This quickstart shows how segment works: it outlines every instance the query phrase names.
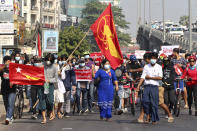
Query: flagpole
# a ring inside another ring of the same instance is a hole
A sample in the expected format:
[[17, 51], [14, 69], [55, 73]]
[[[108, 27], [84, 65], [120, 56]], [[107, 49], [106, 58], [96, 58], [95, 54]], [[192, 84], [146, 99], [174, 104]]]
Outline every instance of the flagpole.
[[67, 60], [66, 61], [70, 60], [69, 59], [79, 47], [88, 34], [90, 30], [90, 27], [89, 29], [81, 40], [73, 51], [69, 56]]

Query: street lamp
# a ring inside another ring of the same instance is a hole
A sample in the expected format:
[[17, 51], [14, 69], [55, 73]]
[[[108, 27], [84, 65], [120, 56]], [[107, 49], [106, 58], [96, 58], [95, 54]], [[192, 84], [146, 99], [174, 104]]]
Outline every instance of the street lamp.
[[163, 5], [162, 3], [163, 11], [163, 43], [165, 43], [166, 38], [166, 34], [165, 21], [165, 0], [162, 0]]
[[149, 0], [149, 23], [151, 27], [151, 0]]
[[146, 0], [144, 0], [144, 26], [146, 23]]
[[191, 11], [192, 13], [191, 4], [191, 0], [188, 0], [188, 6], [189, 20], [189, 48], [191, 53], [192, 51], [192, 45], [193, 47], [192, 38], [192, 16]]

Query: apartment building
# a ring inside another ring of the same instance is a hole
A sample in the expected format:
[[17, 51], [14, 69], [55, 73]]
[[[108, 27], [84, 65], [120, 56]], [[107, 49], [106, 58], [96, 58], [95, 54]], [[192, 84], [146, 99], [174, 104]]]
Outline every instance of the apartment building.
[[59, 24], [59, 20], [60, 6], [60, 1], [58, 0], [24, 0], [23, 4], [24, 4], [23, 10], [23, 14], [25, 21], [25, 26], [27, 30], [34, 30], [35, 28], [36, 23], [42, 21], [42, 27], [44, 28], [53, 29], [57, 29]]

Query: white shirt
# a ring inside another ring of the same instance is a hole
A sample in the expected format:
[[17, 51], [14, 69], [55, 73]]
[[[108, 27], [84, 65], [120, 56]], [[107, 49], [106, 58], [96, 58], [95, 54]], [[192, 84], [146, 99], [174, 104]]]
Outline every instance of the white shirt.
[[145, 78], [147, 75], [151, 77], [163, 77], [162, 67], [158, 64], [156, 64], [153, 66], [150, 64], [147, 65], [146, 64], [143, 70], [143, 72], [141, 78], [145, 80], [144, 83], [144, 85], [148, 85], [149, 84], [159, 86], [159, 80], [146, 80]]

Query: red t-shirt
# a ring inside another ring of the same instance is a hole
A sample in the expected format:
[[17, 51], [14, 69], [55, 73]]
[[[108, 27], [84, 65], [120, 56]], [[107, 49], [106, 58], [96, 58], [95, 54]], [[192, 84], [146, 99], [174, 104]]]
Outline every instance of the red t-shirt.
[[188, 81], [187, 84], [188, 86], [197, 85], [197, 68], [196, 68], [193, 70], [191, 70], [188, 66], [184, 71], [182, 78], [186, 78], [184, 77], [189, 78], [193, 79], [191, 80], [193, 81]]

